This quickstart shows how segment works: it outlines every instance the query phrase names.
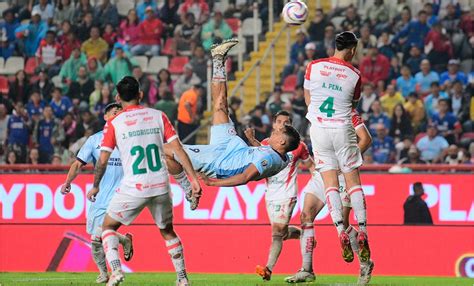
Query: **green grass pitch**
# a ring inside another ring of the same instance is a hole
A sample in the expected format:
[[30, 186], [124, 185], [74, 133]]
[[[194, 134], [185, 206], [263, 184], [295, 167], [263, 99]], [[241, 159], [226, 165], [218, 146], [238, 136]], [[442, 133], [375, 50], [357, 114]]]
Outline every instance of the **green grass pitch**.
[[[21, 286], [26, 285], [30, 286], [89, 285], [96, 285], [95, 280], [97, 274], [93, 273], [0, 273], [0, 286]], [[190, 274], [191, 286], [281, 286], [296, 285], [283, 282], [285, 275], [274, 275], [271, 282], [263, 282], [257, 275], [245, 274]], [[416, 277], [374, 276], [370, 285], [376, 285], [383, 286], [388, 285], [432, 286], [474, 286], [474, 280], [465, 278], [425, 277]], [[176, 277], [174, 273], [134, 273], [132, 274], [127, 274], [123, 285], [135, 285], [146, 286], [144, 285], [175, 286]], [[316, 281], [312, 283], [303, 283], [297, 284], [307, 286], [311, 285], [318, 286], [343, 286], [356, 285], [357, 280], [357, 276], [322, 275], [317, 277]]]

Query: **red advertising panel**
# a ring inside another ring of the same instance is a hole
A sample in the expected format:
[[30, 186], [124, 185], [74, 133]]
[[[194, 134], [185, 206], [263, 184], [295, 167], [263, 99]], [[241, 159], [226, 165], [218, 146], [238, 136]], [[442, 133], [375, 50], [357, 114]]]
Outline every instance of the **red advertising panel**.
[[[474, 175], [418, 175], [364, 174], [362, 179], [367, 197], [369, 233], [377, 275], [437, 275], [474, 277]], [[70, 194], [65, 197], [59, 192], [66, 175], [0, 175], [0, 271], [95, 271], [90, 255], [89, 238], [85, 231], [85, 219], [89, 204], [85, 197], [86, 191], [91, 187], [92, 175], [82, 175], [77, 178]], [[172, 185], [176, 228], [184, 243], [188, 268], [194, 272], [252, 273], [255, 265], [265, 263], [271, 238], [264, 202], [265, 185], [259, 182], [244, 186], [228, 188], [205, 188], [201, 205], [197, 211], [191, 212], [177, 184]], [[136, 225], [121, 230], [134, 232], [136, 248], [134, 260], [125, 265], [129, 271], [173, 271], [164, 244], [147, 211], [136, 220]], [[338, 273], [357, 274], [357, 263], [347, 264], [341, 259], [336, 232], [331, 223], [327, 210], [323, 210], [315, 223], [317, 247], [314, 259], [317, 273]], [[436, 227], [415, 227], [403, 226], [403, 204], [410, 191], [410, 185], [416, 181], [423, 181], [427, 200]], [[300, 254], [298, 241], [287, 241], [275, 271], [279, 273], [291, 273], [300, 267]], [[309, 179], [309, 175], [300, 175], [299, 183], [301, 194]], [[300, 205], [296, 208], [292, 223], [298, 224]]]

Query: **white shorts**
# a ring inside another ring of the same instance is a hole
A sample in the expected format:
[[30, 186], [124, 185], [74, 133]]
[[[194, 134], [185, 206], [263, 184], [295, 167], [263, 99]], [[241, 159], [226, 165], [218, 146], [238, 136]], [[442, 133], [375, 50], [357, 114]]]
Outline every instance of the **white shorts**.
[[[319, 172], [315, 172], [304, 189], [305, 193], [314, 195], [315, 196], [324, 203], [326, 204], [326, 200], [325, 191], [324, 185], [322, 177]], [[341, 199], [343, 207], [352, 208], [350, 198], [346, 190], [345, 184], [345, 180], [342, 174], [339, 174], [338, 178], [339, 182], [339, 192]]]
[[113, 196], [106, 213], [113, 219], [125, 225], [131, 224], [136, 217], [140, 214], [143, 208], [147, 207], [149, 210], [158, 228], [163, 229], [172, 224], [173, 218], [173, 208], [172, 199], [169, 193], [151, 197], [136, 197], [123, 193], [118, 192]]
[[347, 173], [361, 166], [363, 162], [360, 150], [357, 145], [357, 138], [355, 130], [352, 126], [345, 128], [334, 129], [326, 128], [322, 128], [312, 125], [310, 129], [310, 135], [313, 148], [314, 158], [317, 170], [321, 172], [332, 170], [340, 170], [344, 173]]
[[281, 200], [266, 201], [267, 214], [270, 220], [271, 224], [275, 223], [288, 225], [291, 219], [292, 213], [294, 208], [296, 204], [296, 197], [287, 199]]

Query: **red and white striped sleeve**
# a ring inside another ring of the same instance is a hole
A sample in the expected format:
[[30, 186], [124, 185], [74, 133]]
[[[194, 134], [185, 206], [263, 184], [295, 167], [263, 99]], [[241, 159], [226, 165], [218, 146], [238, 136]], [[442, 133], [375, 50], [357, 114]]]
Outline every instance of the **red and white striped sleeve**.
[[359, 78], [355, 87], [353, 98], [353, 101], [359, 101], [361, 94], [361, 78], [359, 74]]
[[175, 130], [173, 126], [170, 122], [168, 118], [165, 113], [162, 112], [161, 115], [162, 116], [163, 128], [164, 140], [167, 144], [168, 143], [178, 138], [178, 137]]
[[107, 121], [107, 122], [104, 127], [104, 136], [101, 145], [101, 151], [113, 152], [113, 151], [116, 146], [115, 128], [111, 120]]
[[299, 155], [299, 159], [303, 161], [304, 162], [308, 161], [310, 158], [310, 154], [307, 146], [304, 142], [300, 142], [299, 148], [297, 149], [300, 149]]
[[364, 121], [360, 115], [357, 111], [358, 110], [353, 109], [352, 112], [352, 122], [353, 126], [356, 130], [361, 127], [364, 126]]

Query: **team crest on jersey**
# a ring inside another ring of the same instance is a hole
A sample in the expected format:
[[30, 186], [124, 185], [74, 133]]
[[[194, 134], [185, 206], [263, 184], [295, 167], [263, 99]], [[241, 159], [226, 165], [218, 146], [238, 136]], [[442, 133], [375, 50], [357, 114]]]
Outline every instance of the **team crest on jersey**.
[[230, 128], [229, 130], [228, 128], [228, 133], [231, 135], [236, 135], [237, 134], [235, 128]]
[[268, 161], [266, 160], [262, 160], [261, 165], [264, 167], [268, 165]]
[[320, 70], [320, 75], [322, 76], [326, 76], [326, 77], [331, 75], [331, 72]]
[[127, 126], [132, 126], [136, 124], [137, 123], [137, 119], [133, 120], [129, 120], [124, 122]]

